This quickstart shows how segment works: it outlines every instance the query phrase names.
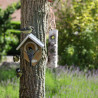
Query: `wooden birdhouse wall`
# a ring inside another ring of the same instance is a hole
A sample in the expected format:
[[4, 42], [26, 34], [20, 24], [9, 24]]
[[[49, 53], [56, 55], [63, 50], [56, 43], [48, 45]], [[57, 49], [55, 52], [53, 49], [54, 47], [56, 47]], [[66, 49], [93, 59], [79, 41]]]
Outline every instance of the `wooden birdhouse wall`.
[[35, 53], [33, 58], [32, 61], [32, 66], [35, 66], [41, 58], [42, 54], [42, 50], [40, 46], [39, 46], [34, 42], [32, 40], [28, 39], [24, 44], [23, 47], [24, 55], [24, 59], [28, 61], [29, 62], [30, 62], [28, 57], [27, 52], [28, 47], [30, 47], [35, 51], [37, 52]]

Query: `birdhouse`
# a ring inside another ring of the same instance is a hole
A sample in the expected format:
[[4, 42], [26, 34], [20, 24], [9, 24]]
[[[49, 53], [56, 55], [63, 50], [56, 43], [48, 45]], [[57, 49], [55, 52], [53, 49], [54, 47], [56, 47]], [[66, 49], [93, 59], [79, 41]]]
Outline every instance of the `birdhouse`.
[[32, 34], [31, 34], [27, 35], [27, 36], [20, 44], [16, 49], [17, 50], [19, 50], [22, 46], [23, 49], [24, 59], [29, 62], [30, 62], [32, 66], [34, 66], [38, 63], [41, 58], [42, 54], [42, 49], [44, 46], [44, 44], [37, 38]]

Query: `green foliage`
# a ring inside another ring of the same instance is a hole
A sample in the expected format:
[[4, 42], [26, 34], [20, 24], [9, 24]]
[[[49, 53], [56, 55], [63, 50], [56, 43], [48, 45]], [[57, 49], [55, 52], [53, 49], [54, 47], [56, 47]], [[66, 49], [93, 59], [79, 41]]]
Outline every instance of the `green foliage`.
[[14, 29], [20, 28], [20, 21], [11, 21], [11, 25], [12, 25]]
[[15, 10], [20, 8], [20, 3], [13, 3], [13, 4], [9, 6], [4, 10], [0, 8], [0, 59], [1, 61], [1, 56], [6, 54], [7, 52], [8, 51], [13, 47], [9, 44], [14, 43], [15, 44], [19, 41], [16, 35], [15, 35], [10, 32], [8, 32], [8, 29], [18, 29], [16, 28], [20, 26], [18, 22], [15, 26], [15, 23], [13, 22], [11, 22], [11, 14], [13, 14]]
[[68, 65], [74, 65], [72, 64], [85, 68], [83, 67], [88, 67], [89, 69], [98, 68], [98, 33], [98, 25], [97, 23], [98, 19], [97, 15], [98, 11], [98, 0], [89, 0], [91, 1], [85, 0], [86, 1], [78, 0], [71, 0], [71, 2], [67, 2], [69, 1], [67, 0], [63, 2], [63, 0], [60, 0], [59, 6], [60, 5], [61, 5], [58, 10], [57, 13], [58, 20], [57, 21], [57, 27], [59, 31], [59, 47], [58, 52], [59, 50], [59, 56], [60, 58], [59, 63], [63, 65], [67, 64]]
[[[19, 43], [20, 35], [20, 31], [18, 30], [13, 29], [9, 29], [8, 28], [7, 33], [11, 35], [11, 34], [14, 35], [13, 41], [11, 43], [10, 41], [12, 40], [8, 41], [10, 42], [9, 44], [10, 46], [8, 47], [12, 47], [7, 51], [7, 54], [13, 54], [14, 55], [19, 54], [19, 51], [16, 51], [17, 46]], [[17, 27], [17, 24], [16, 25]], [[19, 25], [20, 27], [20, 24]]]

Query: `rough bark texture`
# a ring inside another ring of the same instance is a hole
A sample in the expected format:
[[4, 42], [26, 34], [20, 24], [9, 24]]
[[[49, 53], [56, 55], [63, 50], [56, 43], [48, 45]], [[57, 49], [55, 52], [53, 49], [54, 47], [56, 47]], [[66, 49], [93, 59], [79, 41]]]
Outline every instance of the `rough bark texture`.
[[[47, 24], [48, 8], [48, 0], [21, 0], [21, 28], [29, 26], [34, 26], [36, 33], [33, 32], [33, 34], [43, 42], [45, 46], [42, 52], [42, 57], [40, 61], [36, 66], [32, 67], [30, 67], [30, 64], [24, 59], [23, 54], [23, 50], [21, 47], [21, 51], [20, 68], [21, 68], [23, 72], [23, 76], [20, 79], [20, 98], [45, 98], [45, 74], [46, 58], [46, 41], [45, 34], [47, 31]], [[21, 33], [21, 42], [26, 36], [26, 34]]]
[[48, 67], [53, 68], [54, 68], [58, 67], [58, 63], [57, 65], [58, 59], [58, 30], [54, 29], [49, 32], [49, 37], [48, 50]]

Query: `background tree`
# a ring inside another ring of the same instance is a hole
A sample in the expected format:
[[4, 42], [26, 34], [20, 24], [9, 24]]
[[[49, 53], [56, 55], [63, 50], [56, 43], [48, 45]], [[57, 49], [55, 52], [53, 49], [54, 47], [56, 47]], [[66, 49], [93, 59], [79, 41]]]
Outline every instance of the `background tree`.
[[59, 63], [63, 65], [67, 64], [68, 65], [73, 65], [73, 64], [83, 68], [90, 68], [88, 69], [98, 68], [98, 60], [97, 62], [98, 56], [98, 40], [95, 38], [98, 38], [98, 26], [96, 22], [98, 21], [97, 15], [98, 11], [98, 0], [88, 0], [84, 1], [80, 0], [64, 0], [66, 1], [61, 0], [60, 1], [57, 13], [57, 18], [58, 16], [57, 23], [57, 28], [58, 28], [60, 32], [59, 33], [59, 47], [58, 52], [59, 50], [59, 54], [60, 60], [59, 58]]
[[[20, 67], [23, 71], [23, 75], [20, 79], [20, 98], [44, 98], [45, 96], [45, 74], [46, 58], [46, 38], [45, 34], [47, 31], [47, 27], [48, 23], [47, 25], [48, 7], [48, 1], [46, 0], [21, 0], [21, 28], [29, 26], [34, 26], [36, 33], [33, 33], [36, 37], [40, 39], [44, 44], [45, 45], [43, 50], [42, 51], [42, 57], [40, 61], [36, 66], [32, 67], [31, 68], [28, 62], [24, 60], [22, 48], [21, 51], [21, 56]], [[22, 33], [21, 36], [21, 41], [26, 37], [26, 36], [27, 35]]]
[[[18, 33], [18, 34], [21, 32], [17, 31], [14, 30], [17, 29], [18, 29], [20, 25], [15, 22], [12, 22], [11, 19], [12, 19], [11, 16], [15, 11], [16, 10], [20, 8], [20, 2], [16, 3], [13, 3], [13, 4], [9, 6], [4, 10], [0, 8], [0, 61], [2, 57], [2, 55], [4, 55], [11, 49], [13, 45], [15, 46], [19, 41], [17, 37], [17, 33], [15, 35], [15, 32], [19, 32]], [[15, 50], [15, 47], [14, 48]], [[15, 54], [15, 51], [14, 52]]]

